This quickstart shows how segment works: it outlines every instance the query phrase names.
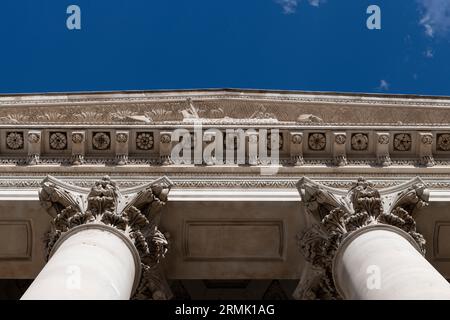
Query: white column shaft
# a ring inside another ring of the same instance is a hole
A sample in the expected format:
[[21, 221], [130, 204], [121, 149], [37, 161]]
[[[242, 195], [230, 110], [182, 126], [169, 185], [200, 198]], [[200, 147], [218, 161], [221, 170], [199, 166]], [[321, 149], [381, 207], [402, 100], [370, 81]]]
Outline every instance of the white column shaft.
[[416, 248], [414, 240], [405, 232], [397, 228], [389, 226], [377, 226], [373, 228], [368, 227], [358, 230], [342, 243], [335, 258], [333, 268], [333, 275], [336, 286], [344, 299], [362, 299], [366, 300], [385, 299], [450, 299], [450, 284], [442, 276], [422, 255]]
[[63, 300], [70, 299], [123, 299], [129, 299], [132, 292], [136, 274], [140, 270], [136, 270], [136, 256], [124, 239], [115, 232], [107, 231], [108, 227], [83, 229], [70, 235], [64, 239], [43, 269], [22, 297], [22, 299], [59, 299]]

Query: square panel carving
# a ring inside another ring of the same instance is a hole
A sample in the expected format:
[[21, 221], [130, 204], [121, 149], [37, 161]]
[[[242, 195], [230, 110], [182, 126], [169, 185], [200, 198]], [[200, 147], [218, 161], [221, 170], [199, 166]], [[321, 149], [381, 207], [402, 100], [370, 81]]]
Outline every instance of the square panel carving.
[[24, 139], [24, 133], [20, 131], [12, 131], [6, 133], [6, 147], [11, 150], [20, 150], [24, 149], [25, 142]]
[[314, 132], [314, 133], [310, 133], [308, 137], [308, 146], [310, 150], [315, 151], [324, 151], [327, 143], [326, 133]]
[[0, 260], [14, 260], [27, 259], [31, 258], [32, 248], [32, 233], [31, 222], [28, 220], [0, 220]]
[[437, 139], [436, 144], [437, 142], [436, 149], [439, 151], [450, 151], [450, 133], [439, 133], [441, 134], [437, 134]]
[[434, 259], [440, 261], [450, 261], [450, 221], [436, 221], [434, 228], [433, 241], [433, 251]]
[[393, 146], [395, 151], [410, 151], [412, 147], [412, 139], [411, 134], [407, 133], [399, 133], [394, 135], [394, 137]]
[[111, 137], [109, 132], [93, 132], [92, 135], [92, 146], [94, 150], [109, 150], [111, 147]]
[[49, 135], [49, 146], [51, 150], [67, 150], [68, 146], [67, 132], [50, 132]]
[[354, 151], [364, 151], [368, 150], [369, 144], [369, 139], [368, 134], [364, 133], [353, 133], [351, 136], [351, 149]]
[[153, 150], [154, 148], [154, 136], [153, 132], [137, 132], [136, 135], [136, 149], [139, 150], [145, 151], [146, 150]]

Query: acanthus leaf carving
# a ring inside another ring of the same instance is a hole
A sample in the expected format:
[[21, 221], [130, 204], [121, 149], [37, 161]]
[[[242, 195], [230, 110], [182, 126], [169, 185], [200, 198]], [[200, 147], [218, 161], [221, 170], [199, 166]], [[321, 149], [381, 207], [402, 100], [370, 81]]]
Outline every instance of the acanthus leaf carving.
[[41, 184], [41, 188], [39, 192], [41, 202], [53, 218], [50, 231], [47, 238], [47, 246], [49, 255], [58, 239], [74, 227], [86, 224], [101, 224], [110, 226], [117, 229], [130, 239], [139, 253], [142, 271], [140, 281], [136, 289], [134, 298], [157, 299], [167, 299], [171, 298], [171, 293], [159, 264], [164, 257], [168, 249], [169, 243], [166, 237], [158, 228], [162, 208], [167, 201], [167, 196], [172, 184], [167, 178], [157, 180], [140, 188], [130, 200], [122, 195], [115, 182], [111, 181], [109, 177], [105, 177], [101, 180], [96, 182], [88, 193], [87, 190], [66, 184], [52, 177], [47, 177]]
[[387, 195], [376, 189], [366, 179], [360, 178], [352, 188], [344, 195], [341, 190], [334, 189], [320, 185], [304, 177], [297, 185], [308, 216], [312, 218], [312, 225], [300, 235], [298, 241], [300, 252], [311, 265], [310, 272], [313, 279], [309, 283], [308, 289], [298, 287], [295, 296], [300, 298], [329, 299], [341, 299], [333, 282], [332, 268], [333, 260], [343, 239], [354, 231], [366, 226], [378, 224], [386, 224], [397, 227], [410, 235], [417, 243], [424, 255], [425, 253], [425, 239], [416, 229], [416, 223], [413, 216], [415, 210], [427, 205], [428, 197], [428, 192], [423, 182], [417, 178], [400, 186], [396, 186], [394, 191], [387, 189]]

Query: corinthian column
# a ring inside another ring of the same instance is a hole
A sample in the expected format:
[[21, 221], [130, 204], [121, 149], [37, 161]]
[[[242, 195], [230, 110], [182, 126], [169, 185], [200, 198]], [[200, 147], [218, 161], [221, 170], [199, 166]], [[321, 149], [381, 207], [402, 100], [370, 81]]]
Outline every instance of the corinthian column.
[[168, 247], [168, 241], [158, 228], [162, 208], [166, 203], [168, 193], [172, 184], [168, 179], [162, 178], [141, 187], [125, 190], [121, 193], [115, 183], [107, 177], [95, 183], [91, 190], [80, 188], [67, 184], [52, 177], [47, 177], [42, 183], [39, 193], [41, 202], [47, 209], [52, 218], [51, 229], [47, 237], [48, 262], [21, 299], [168, 299], [172, 296], [158, 262], [164, 257]]
[[305, 208], [305, 212], [309, 227], [299, 238], [300, 249], [308, 264], [305, 272], [295, 293], [295, 297], [301, 299], [450, 299], [450, 284], [433, 267], [424, 257], [425, 251], [425, 239], [416, 229], [414, 214], [416, 209], [427, 205], [428, 193], [419, 177], [399, 186], [378, 191], [361, 177], [348, 192], [320, 185], [304, 177], [297, 185]]

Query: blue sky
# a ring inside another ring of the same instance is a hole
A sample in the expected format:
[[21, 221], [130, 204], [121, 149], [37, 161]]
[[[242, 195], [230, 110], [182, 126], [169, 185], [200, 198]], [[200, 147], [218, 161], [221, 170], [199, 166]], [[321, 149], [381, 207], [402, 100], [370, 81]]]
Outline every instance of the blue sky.
[[[2, 0], [0, 4], [0, 93], [14, 93], [160, 89], [219, 88], [226, 87], [264, 89], [389, 93], [408, 93], [430, 95], [450, 95], [450, 0], [444, 0], [226, 0], [94, 0]], [[81, 7], [81, 30], [68, 30], [66, 26], [67, 8], [71, 3]], [[381, 30], [366, 29], [367, 7], [374, 4], [381, 8]]]

